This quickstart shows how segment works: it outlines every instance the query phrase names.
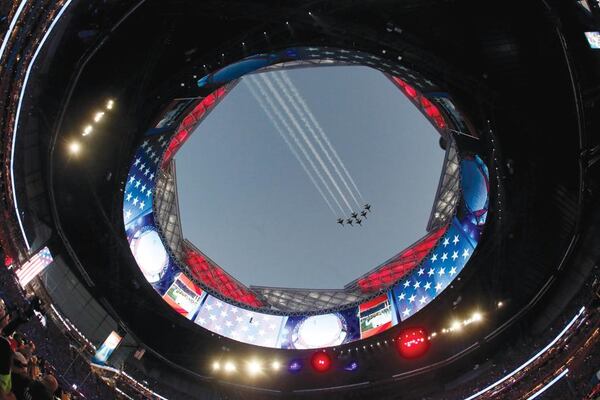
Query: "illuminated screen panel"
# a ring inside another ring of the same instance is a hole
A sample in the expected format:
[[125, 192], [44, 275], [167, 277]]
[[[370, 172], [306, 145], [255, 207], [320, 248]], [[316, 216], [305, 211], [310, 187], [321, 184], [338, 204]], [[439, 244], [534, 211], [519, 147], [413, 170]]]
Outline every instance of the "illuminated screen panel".
[[429, 233], [422, 239], [376, 270], [364, 277], [359, 279], [357, 283], [362, 292], [367, 293], [372, 292], [374, 293], [389, 286], [403, 277], [422, 262], [423, 258], [429, 253], [438, 240], [445, 232], [447, 228], [444, 226], [437, 230]]
[[[489, 196], [489, 177], [487, 167], [478, 155], [461, 153], [460, 167], [462, 195], [455, 215], [450, 225], [434, 232], [400, 255], [409, 253], [411, 262], [391, 265], [383, 272], [389, 276], [388, 282], [392, 285], [394, 276], [402, 275], [403, 279], [386, 291], [363, 303], [334, 312], [317, 315], [274, 315], [245, 309], [206, 293], [184, 274], [163, 242], [153, 215], [152, 204], [156, 179], [165, 159], [170, 159], [204, 117], [228, 93], [224, 85], [250, 71], [290, 59], [300, 59], [309, 52], [315, 60], [325, 51], [315, 48], [301, 48], [257, 56], [240, 65], [225, 68], [200, 80], [197, 86], [214, 90], [195, 105], [186, 103], [186, 110], [193, 106], [189, 115], [179, 115], [179, 125], [172, 129], [150, 129], [135, 154], [125, 186], [123, 208], [124, 226], [131, 251], [145, 278], [170, 306], [180, 314], [206, 329], [228, 338], [257, 346], [288, 349], [306, 349], [332, 347], [371, 337], [404, 321], [422, 309], [445, 289], [466, 265], [480, 239], [487, 216]], [[211, 265], [205, 258], [189, 265], [195, 280], [229, 298], [226, 294], [240, 293], [239, 302], [256, 307], [258, 299], [250, 290], [235, 283], [220, 267]], [[446, 128], [446, 123], [438, 107], [405, 80], [393, 77], [394, 81], [439, 129]], [[161, 127], [175, 126], [174, 110], [184, 107], [171, 105], [171, 115], [163, 115]], [[368, 275], [360, 286], [363, 290], [376, 292], [375, 276]], [[336, 50], [338, 55], [348, 57], [349, 51]]]
[[287, 317], [266, 314], [242, 309], [234, 305], [229, 304], [214, 297], [209, 295], [202, 306], [194, 322], [206, 329], [231, 339], [250, 344], [266, 347], [277, 347], [278, 338], [286, 321]]
[[488, 207], [489, 177], [487, 168], [479, 156], [466, 156], [461, 162], [461, 181], [463, 185], [463, 196], [457, 213], [443, 238], [432, 251], [429, 258], [405, 278], [392, 287], [391, 291], [400, 320], [404, 321], [422, 309], [450, 285], [462, 270], [472, 255], [479, 241], [487, 215]]
[[46, 269], [53, 261], [53, 259], [48, 247], [45, 247], [33, 256], [25, 263], [15, 272], [21, 286], [24, 287], [40, 273]]
[[286, 325], [282, 331], [280, 340], [279, 347], [286, 349], [307, 349], [331, 347], [355, 341], [360, 339], [360, 332], [358, 318], [358, 307], [353, 307], [339, 312], [309, 316], [292, 316], [288, 317]]
[[185, 275], [180, 272], [162, 297], [164, 301], [180, 314], [189, 319], [193, 319], [200, 306], [202, 300], [204, 296], [204, 292]]
[[106, 339], [102, 345], [98, 348], [95, 354], [92, 359], [92, 362], [98, 364], [105, 364], [112, 353], [117, 347], [121, 343], [122, 338], [117, 332], [113, 331]]
[[392, 301], [391, 302], [388, 293], [385, 293], [372, 300], [364, 303], [359, 306], [359, 313], [360, 331], [361, 339], [364, 339], [373, 336], [390, 328], [397, 323], [395, 308]]
[[449, 285], [460, 272], [470, 257], [474, 248], [471, 242], [464, 233], [460, 224], [457, 220], [453, 219], [452, 223], [442, 241], [434, 249], [431, 256], [419, 267], [400, 282], [393, 286], [392, 291], [400, 319], [404, 321], [422, 309]]
[[253, 292], [233, 278], [217, 265], [209, 260], [193, 248], [184, 245], [185, 261], [191, 275], [212, 289], [226, 297], [254, 307], [260, 307], [264, 305]]
[[584, 32], [589, 45], [591, 49], [600, 49], [600, 32], [596, 31], [592, 31], [588, 32]]

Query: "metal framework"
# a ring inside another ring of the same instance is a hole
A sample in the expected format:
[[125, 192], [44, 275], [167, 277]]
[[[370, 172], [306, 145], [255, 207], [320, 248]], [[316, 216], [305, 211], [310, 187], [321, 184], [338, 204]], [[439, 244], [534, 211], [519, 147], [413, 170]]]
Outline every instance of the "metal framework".
[[303, 313], [308, 314], [317, 310], [333, 309], [340, 308], [347, 305], [364, 299], [365, 295], [356, 289], [349, 290], [343, 289], [325, 289], [321, 290], [309, 289], [280, 288], [272, 287], [250, 286], [252, 290], [258, 293], [271, 305], [280, 311], [291, 313]]
[[168, 166], [159, 171], [154, 194], [155, 198], [155, 206], [157, 222], [160, 227], [168, 246], [175, 254], [179, 259], [183, 255], [182, 246], [183, 234], [181, 226], [177, 188], [175, 166], [175, 161], [170, 161]]
[[445, 155], [444, 166], [442, 170], [442, 174], [436, 194], [434, 204], [427, 227], [427, 231], [430, 232], [448, 224], [457, 206], [460, 195], [460, 162], [455, 140], [448, 134], [448, 147]]

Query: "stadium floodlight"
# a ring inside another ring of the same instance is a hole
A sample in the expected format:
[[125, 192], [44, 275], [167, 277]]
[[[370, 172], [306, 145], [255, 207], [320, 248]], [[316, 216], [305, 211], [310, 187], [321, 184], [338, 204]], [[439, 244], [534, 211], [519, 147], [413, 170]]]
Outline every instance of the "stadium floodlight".
[[214, 361], [216, 362], [213, 362], [212, 367], [213, 371], [219, 371], [221, 368], [221, 366], [219, 362], [218, 361]]
[[263, 369], [262, 365], [261, 364], [258, 360], [250, 360], [246, 365], [246, 369], [247, 373], [251, 376], [255, 376], [261, 373]]
[[114, 105], [114, 100], [110, 99], [109, 99], [106, 104], [106, 109], [111, 110], [113, 109]]
[[455, 320], [451, 325], [451, 331], [456, 331], [461, 330], [462, 326], [460, 322], [460, 321]]
[[70, 153], [75, 155], [79, 153], [81, 149], [81, 146], [78, 141], [74, 141], [69, 144], [69, 151]]
[[84, 129], [82, 135], [85, 136], [89, 135], [93, 130], [93, 127], [90, 125], [86, 125]]
[[103, 117], [105, 113], [102, 111], [98, 111], [94, 116], [94, 122], [99, 122]]
[[231, 373], [236, 371], [237, 369], [234, 363], [230, 361], [229, 361], [224, 364], [224, 371], [228, 373]]

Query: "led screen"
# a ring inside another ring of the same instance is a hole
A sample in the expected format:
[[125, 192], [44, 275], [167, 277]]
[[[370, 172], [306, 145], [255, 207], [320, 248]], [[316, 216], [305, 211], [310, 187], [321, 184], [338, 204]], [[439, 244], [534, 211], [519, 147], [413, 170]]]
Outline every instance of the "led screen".
[[163, 296], [163, 300], [179, 313], [189, 319], [194, 319], [195, 315], [199, 308], [202, 300], [204, 296], [204, 292], [185, 275], [183, 273], [179, 273], [176, 277], [171, 286], [167, 290]]
[[359, 319], [361, 339], [367, 338], [373, 336], [390, 328], [397, 323], [395, 308], [389, 298], [388, 294], [385, 293], [370, 301], [364, 303], [359, 306]]
[[592, 32], [585, 32], [585, 35], [589, 45], [591, 49], [600, 49], [600, 32], [594, 31], [590, 31]]
[[49, 265], [54, 261], [48, 247], [45, 247], [33, 256], [26, 262], [15, 272], [21, 286], [24, 287]]
[[[152, 207], [156, 177], [165, 160], [173, 155], [205, 115], [227, 92], [221, 85], [258, 68], [303, 54], [309, 50], [303, 49], [282, 51], [274, 55], [263, 55], [237, 67], [218, 71], [197, 82], [200, 87], [218, 88], [188, 109], [193, 109], [188, 116], [181, 116], [178, 126], [171, 129], [150, 129], [136, 152], [125, 185], [123, 206], [124, 226], [131, 251], [144, 277], [172, 308], [201, 327], [228, 338], [253, 345], [287, 349], [305, 349], [331, 347], [374, 336], [406, 320], [423, 308], [442, 292], [464, 268], [479, 242], [487, 216], [489, 192], [489, 179], [488, 170], [482, 159], [475, 154], [461, 152], [460, 170], [462, 194], [456, 213], [427, 256], [402, 279], [385, 292], [361, 304], [332, 313], [300, 316], [273, 315], [240, 307], [206, 293], [182, 271], [171, 253], [166, 248], [155, 222]], [[165, 115], [163, 120], [169, 119], [170, 115]], [[439, 126], [439, 121], [431, 120]]]
[[203, 327], [220, 335], [239, 341], [255, 345], [266, 347], [276, 347], [279, 336], [285, 323], [287, 317], [266, 314], [243, 309], [234, 305], [229, 304], [212, 296], [207, 297], [194, 322]]
[[335, 313], [307, 316], [290, 316], [281, 334], [279, 343], [279, 347], [286, 349], [307, 349], [329, 347], [335, 346], [361, 339], [358, 324], [358, 311], [356, 306], [348, 309]]
[[121, 342], [122, 338], [117, 332], [113, 331], [111, 333], [97, 350], [95, 354], [92, 359], [92, 362], [98, 364], [105, 364], [112, 353]]

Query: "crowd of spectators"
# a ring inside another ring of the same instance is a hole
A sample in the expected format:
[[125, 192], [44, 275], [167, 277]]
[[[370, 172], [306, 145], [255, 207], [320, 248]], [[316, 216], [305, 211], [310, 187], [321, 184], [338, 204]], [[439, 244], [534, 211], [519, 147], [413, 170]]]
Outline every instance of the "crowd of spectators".
[[22, 400], [52, 399], [57, 398], [62, 400], [83, 398], [95, 400], [114, 399], [120, 397], [101, 378], [92, 372], [89, 363], [89, 354], [82, 351], [82, 346], [64, 334], [52, 318], [43, 316], [35, 311], [39, 307], [34, 299], [28, 300], [16, 281], [13, 273], [6, 269], [0, 269], [0, 331], [0, 400], [11, 399]]
[[600, 351], [598, 347], [600, 340], [598, 332], [600, 321], [600, 300], [597, 293], [600, 288], [600, 276], [597, 270], [582, 290], [572, 299], [559, 318], [541, 334], [535, 336], [523, 335], [520, 339], [500, 353], [495, 359], [490, 360], [491, 367], [478, 377], [433, 399], [457, 399], [466, 398], [506, 376], [535, 355], [539, 351], [549, 344], [570, 321], [582, 306], [586, 306], [585, 312], [557, 342], [536, 360], [513, 376], [481, 396], [481, 399], [490, 398], [515, 399], [528, 398], [532, 389], [550, 381], [565, 367], [569, 367], [569, 372], [564, 380], [567, 384], [556, 385], [555, 389], [561, 393], [557, 398], [572, 399], [584, 399], [593, 389], [594, 385], [591, 378], [600, 368]]

